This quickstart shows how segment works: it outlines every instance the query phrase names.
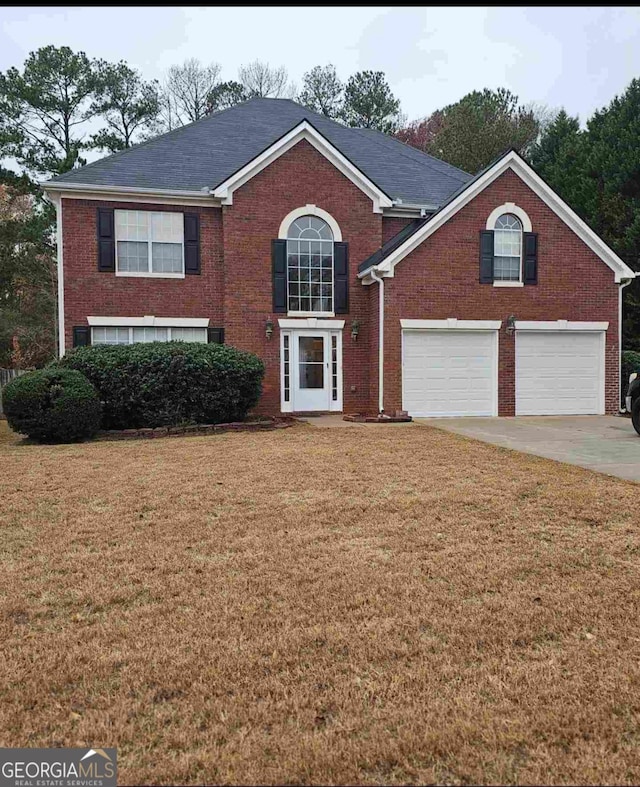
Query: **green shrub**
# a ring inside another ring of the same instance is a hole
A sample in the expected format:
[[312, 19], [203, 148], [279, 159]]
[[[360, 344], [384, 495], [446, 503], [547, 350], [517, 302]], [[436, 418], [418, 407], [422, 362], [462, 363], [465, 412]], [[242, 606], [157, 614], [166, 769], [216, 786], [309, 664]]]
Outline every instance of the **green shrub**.
[[141, 428], [192, 423], [220, 423], [242, 419], [259, 399], [265, 364], [254, 355], [226, 345], [176, 342], [154, 342], [117, 346], [101, 345], [75, 348], [67, 353], [57, 365], [81, 371], [95, 386], [103, 403], [103, 426], [107, 429]]
[[71, 442], [91, 437], [100, 429], [101, 405], [96, 389], [82, 373], [69, 369], [49, 367], [45, 369], [29, 372], [13, 380], [3, 388], [3, 406], [9, 424], [13, 430], [26, 435], [41, 442]]
[[624, 407], [626, 393], [630, 374], [635, 371], [640, 372], [640, 352], [634, 351], [623, 351], [622, 355], [621, 378], [621, 403]]

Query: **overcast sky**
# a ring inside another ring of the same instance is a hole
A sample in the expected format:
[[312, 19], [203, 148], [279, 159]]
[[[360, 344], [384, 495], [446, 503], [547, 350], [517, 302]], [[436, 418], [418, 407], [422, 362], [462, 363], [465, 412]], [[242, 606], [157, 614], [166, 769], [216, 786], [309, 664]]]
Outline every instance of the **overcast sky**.
[[64, 45], [113, 62], [122, 59], [139, 68], [147, 78], [162, 78], [168, 66], [190, 57], [222, 64], [222, 79], [236, 79], [238, 66], [256, 59], [286, 66], [292, 79], [300, 86], [303, 73], [315, 65], [333, 63], [343, 81], [356, 70], [371, 69], [384, 71], [409, 120], [417, 118], [456, 100], [473, 89], [508, 87], [525, 103], [536, 102], [564, 108], [584, 121], [596, 109], [605, 105], [635, 77], [640, 77], [640, 8], [493, 8], [327, 7], [213, 8], [191, 7], [74, 8], [0, 7], [0, 70], [21, 65], [29, 52], [47, 44]]

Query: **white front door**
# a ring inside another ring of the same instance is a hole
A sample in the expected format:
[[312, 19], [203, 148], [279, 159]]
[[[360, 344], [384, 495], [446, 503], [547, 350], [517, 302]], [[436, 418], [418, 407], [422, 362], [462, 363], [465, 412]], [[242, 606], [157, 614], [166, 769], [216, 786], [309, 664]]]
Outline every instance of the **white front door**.
[[282, 411], [306, 412], [311, 411], [341, 411], [342, 405], [341, 332], [309, 329], [283, 332], [281, 356], [282, 372]]

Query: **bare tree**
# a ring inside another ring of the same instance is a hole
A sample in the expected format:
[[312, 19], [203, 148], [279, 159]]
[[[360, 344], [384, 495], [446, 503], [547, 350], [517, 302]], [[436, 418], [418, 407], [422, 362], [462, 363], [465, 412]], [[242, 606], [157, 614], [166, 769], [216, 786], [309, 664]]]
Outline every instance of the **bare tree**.
[[193, 58], [187, 60], [181, 65], [175, 65], [170, 67], [160, 98], [161, 115], [165, 128], [169, 130], [200, 119], [207, 114], [208, 102], [208, 97], [218, 82], [221, 68], [217, 63], [202, 65], [198, 59]]
[[326, 66], [316, 66], [304, 74], [303, 81], [303, 89], [298, 98], [299, 102], [316, 112], [335, 119], [339, 118], [343, 110], [343, 99], [344, 87], [337, 75], [335, 67], [330, 64]]
[[546, 131], [553, 123], [556, 119], [560, 111], [557, 107], [550, 107], [544, 103], [532, 101], [525, 105], [525, 110], [529, 111], [537, 121], [539, 129], [538, 142]]
[[291, 98], [295, 93], [295, 87], [288, 82], [288, 74], [285, 67], [273, 68], [266, 63], [257, 60], [249, 64], [241, 66], [238, 71], [239, 80], [249, 98]]

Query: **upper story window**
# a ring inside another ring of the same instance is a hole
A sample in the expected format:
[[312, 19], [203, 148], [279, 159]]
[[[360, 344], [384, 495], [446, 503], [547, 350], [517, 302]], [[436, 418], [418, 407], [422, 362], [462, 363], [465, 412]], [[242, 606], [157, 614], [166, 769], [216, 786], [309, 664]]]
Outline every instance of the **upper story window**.
[[114, 210], [116, 251], [116, 272], [121, 275], [138, 276], [184, 277], [184, 218], [181, 212], [160, 212], [125, 210]]
[[310, 312], [333, 313], [334, 307], [334, 234], [326, 221], [313, 215], [304, 215], [292, 222], [287, 232], [287, 295], [289, 312]]
[[530, 218], [524, 210], [514, 203], [508, 202], [496, 207], [487, 218], [486, 227], [480, 234], [480, 261], [479, 284], [492, 284], [496, 287], [522, 287], [528, 284], [537, 284], [537, 257], [538, 251], [537, 234], [533, 232]]
[[521, 281], [522, 259], [522, 236], [523, 230], [521, 221], [513, 214], [505, 213], [496, 219], [494, 227], [494, 266], [493, 271], [494, 281], [502, 281], [517, 282]]

